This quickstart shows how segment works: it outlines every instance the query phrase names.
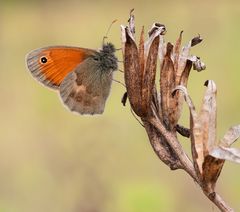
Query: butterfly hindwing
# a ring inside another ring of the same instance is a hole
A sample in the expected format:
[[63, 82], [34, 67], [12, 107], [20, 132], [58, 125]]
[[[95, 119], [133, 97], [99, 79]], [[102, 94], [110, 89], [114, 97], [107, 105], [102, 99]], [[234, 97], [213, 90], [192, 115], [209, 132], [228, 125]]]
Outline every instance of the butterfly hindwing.
[[53, 46], [51, 47], [47, 47], [34, 50], [27, 55], [26, 59], [28, 68], [33, 76], [35, 78], [39, 81], [46, 86], [51, 87], [49, 88], [57, 89], [65, 77], [87, 58], [91, 55], [93, 55], [97, 52], [94, 50], [75, 47], [57, 46]]
[[75, 70], [68, 74], [60, 85], [60, 95], [62, 99], [64, 104], [72, 111], [77, 112], [81, 114], [99, 114], [103, 113], [106, 101], [109, 94], [112, 80], [112, 73], [103, 73], [99, 68], [99, 62], [94, 60], [93, 58], [89, 57], [78, 66], [77, 66]]

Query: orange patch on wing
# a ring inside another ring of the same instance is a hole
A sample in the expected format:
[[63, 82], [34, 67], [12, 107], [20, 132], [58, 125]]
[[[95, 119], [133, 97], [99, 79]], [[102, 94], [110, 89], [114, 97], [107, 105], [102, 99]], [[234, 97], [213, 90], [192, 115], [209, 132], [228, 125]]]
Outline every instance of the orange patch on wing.
[[42, 72], [46, 79], [50, 81], [53, 85], [59, 86], [60, 84], [66, 76], [66, 75], [72, 71], [83, 61], [88, 57], [94, 53], [94, 51], [92, 50], [77, 48], [51, 48], [53, 49], [45, 50], [42, 52], [38, 62], [40, 67], [41, 72]]

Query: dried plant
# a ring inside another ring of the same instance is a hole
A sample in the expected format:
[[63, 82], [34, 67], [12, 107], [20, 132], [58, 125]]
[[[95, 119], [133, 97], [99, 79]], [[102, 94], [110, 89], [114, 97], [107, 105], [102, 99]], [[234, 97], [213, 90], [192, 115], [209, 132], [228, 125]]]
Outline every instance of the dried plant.
[[[229, 146], [240, 137], [240, 125], [232, 127], [228, 130], [223, 139], [217, 142], [216, 131], [216, 85], [212, 80], [206, 81], [205, 86], [207, 86], [200, 112], [196, 112], [195, 108], [186, 88], [191, 68], [200, 72], [205, 69], [205, 65], [198, 57], [190, 55], [190, 49], [202, 41], [200, 36], [195, 37], [181, 49], [182, 31], [174, 45], [164, 40], [164, 36], [166, 29], [164, 24], [154, 23], [148, 34], [148, 39], [144, 42], [144, 28], [142, 28], [139, 45], [136, 45], [134, 17], [131, 10], [128, 26], [121, 26], [122, 50], [123, 50], [125, 83], [127, 92], [124, 96], [123, 101], [124, 105], [128, 96], [131, 107], [135, 114], [140, 118], [147, 133], [152, 146], [159, 159], [173, 170], [182, 169], [186, 171], [199, 185], [206, 196], [222, 211], [233, 211], [215, 191], [216, 182], [220, 174], [225, 161], [228, 160], [240, 163], [240, 150]], [[190, 111], [190, 129], [184, 128], [178, 124], [181, 114], [184, 101], [185, 99]], [[192, 154], [190, 159], [183, 149], [181, 144], [178, 139], [178, 133], [186, 137], [190, 137]], [[160, 89], [156, 82], [157, 60], [160, 64]]]

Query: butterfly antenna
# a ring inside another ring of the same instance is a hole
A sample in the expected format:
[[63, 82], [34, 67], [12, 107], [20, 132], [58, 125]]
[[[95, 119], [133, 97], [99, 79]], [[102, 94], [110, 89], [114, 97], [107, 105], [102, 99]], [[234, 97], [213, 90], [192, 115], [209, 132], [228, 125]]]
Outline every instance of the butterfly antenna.
[[108, 28], [104, 37], [103, 38], [103, 45], [105, 43], [105, 39], [107, 39], [108, 34], [112, 26], [116, 21], [117, 23], [117, 19], [116, 19], [112, 21]]
[[125, 84], [115, 79], [112, 79], [113, 81], [120, 84], [124, 87], [126, 88]]

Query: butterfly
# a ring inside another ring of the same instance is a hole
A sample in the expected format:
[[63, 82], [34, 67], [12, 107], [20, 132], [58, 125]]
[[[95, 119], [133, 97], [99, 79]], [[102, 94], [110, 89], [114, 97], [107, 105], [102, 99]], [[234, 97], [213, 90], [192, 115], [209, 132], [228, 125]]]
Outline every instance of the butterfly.
[[74, 111], [80, 114], [102, 114], [104, 110], [106, 101], [109, 95], [112, 81], [112, 73], [118, 69], [117, 58], [115, 54], [116, 49], [112, 43], [103, 43], [102, 47], [99, 51], [85, 48], [62, 46], [53, 46], [41, 48], [31, 51], [26, 57], [27, 67], [34, 78], [44, 85], [52, 89], [60, 91], [60, 96], [64, 104], [72, 111]]

